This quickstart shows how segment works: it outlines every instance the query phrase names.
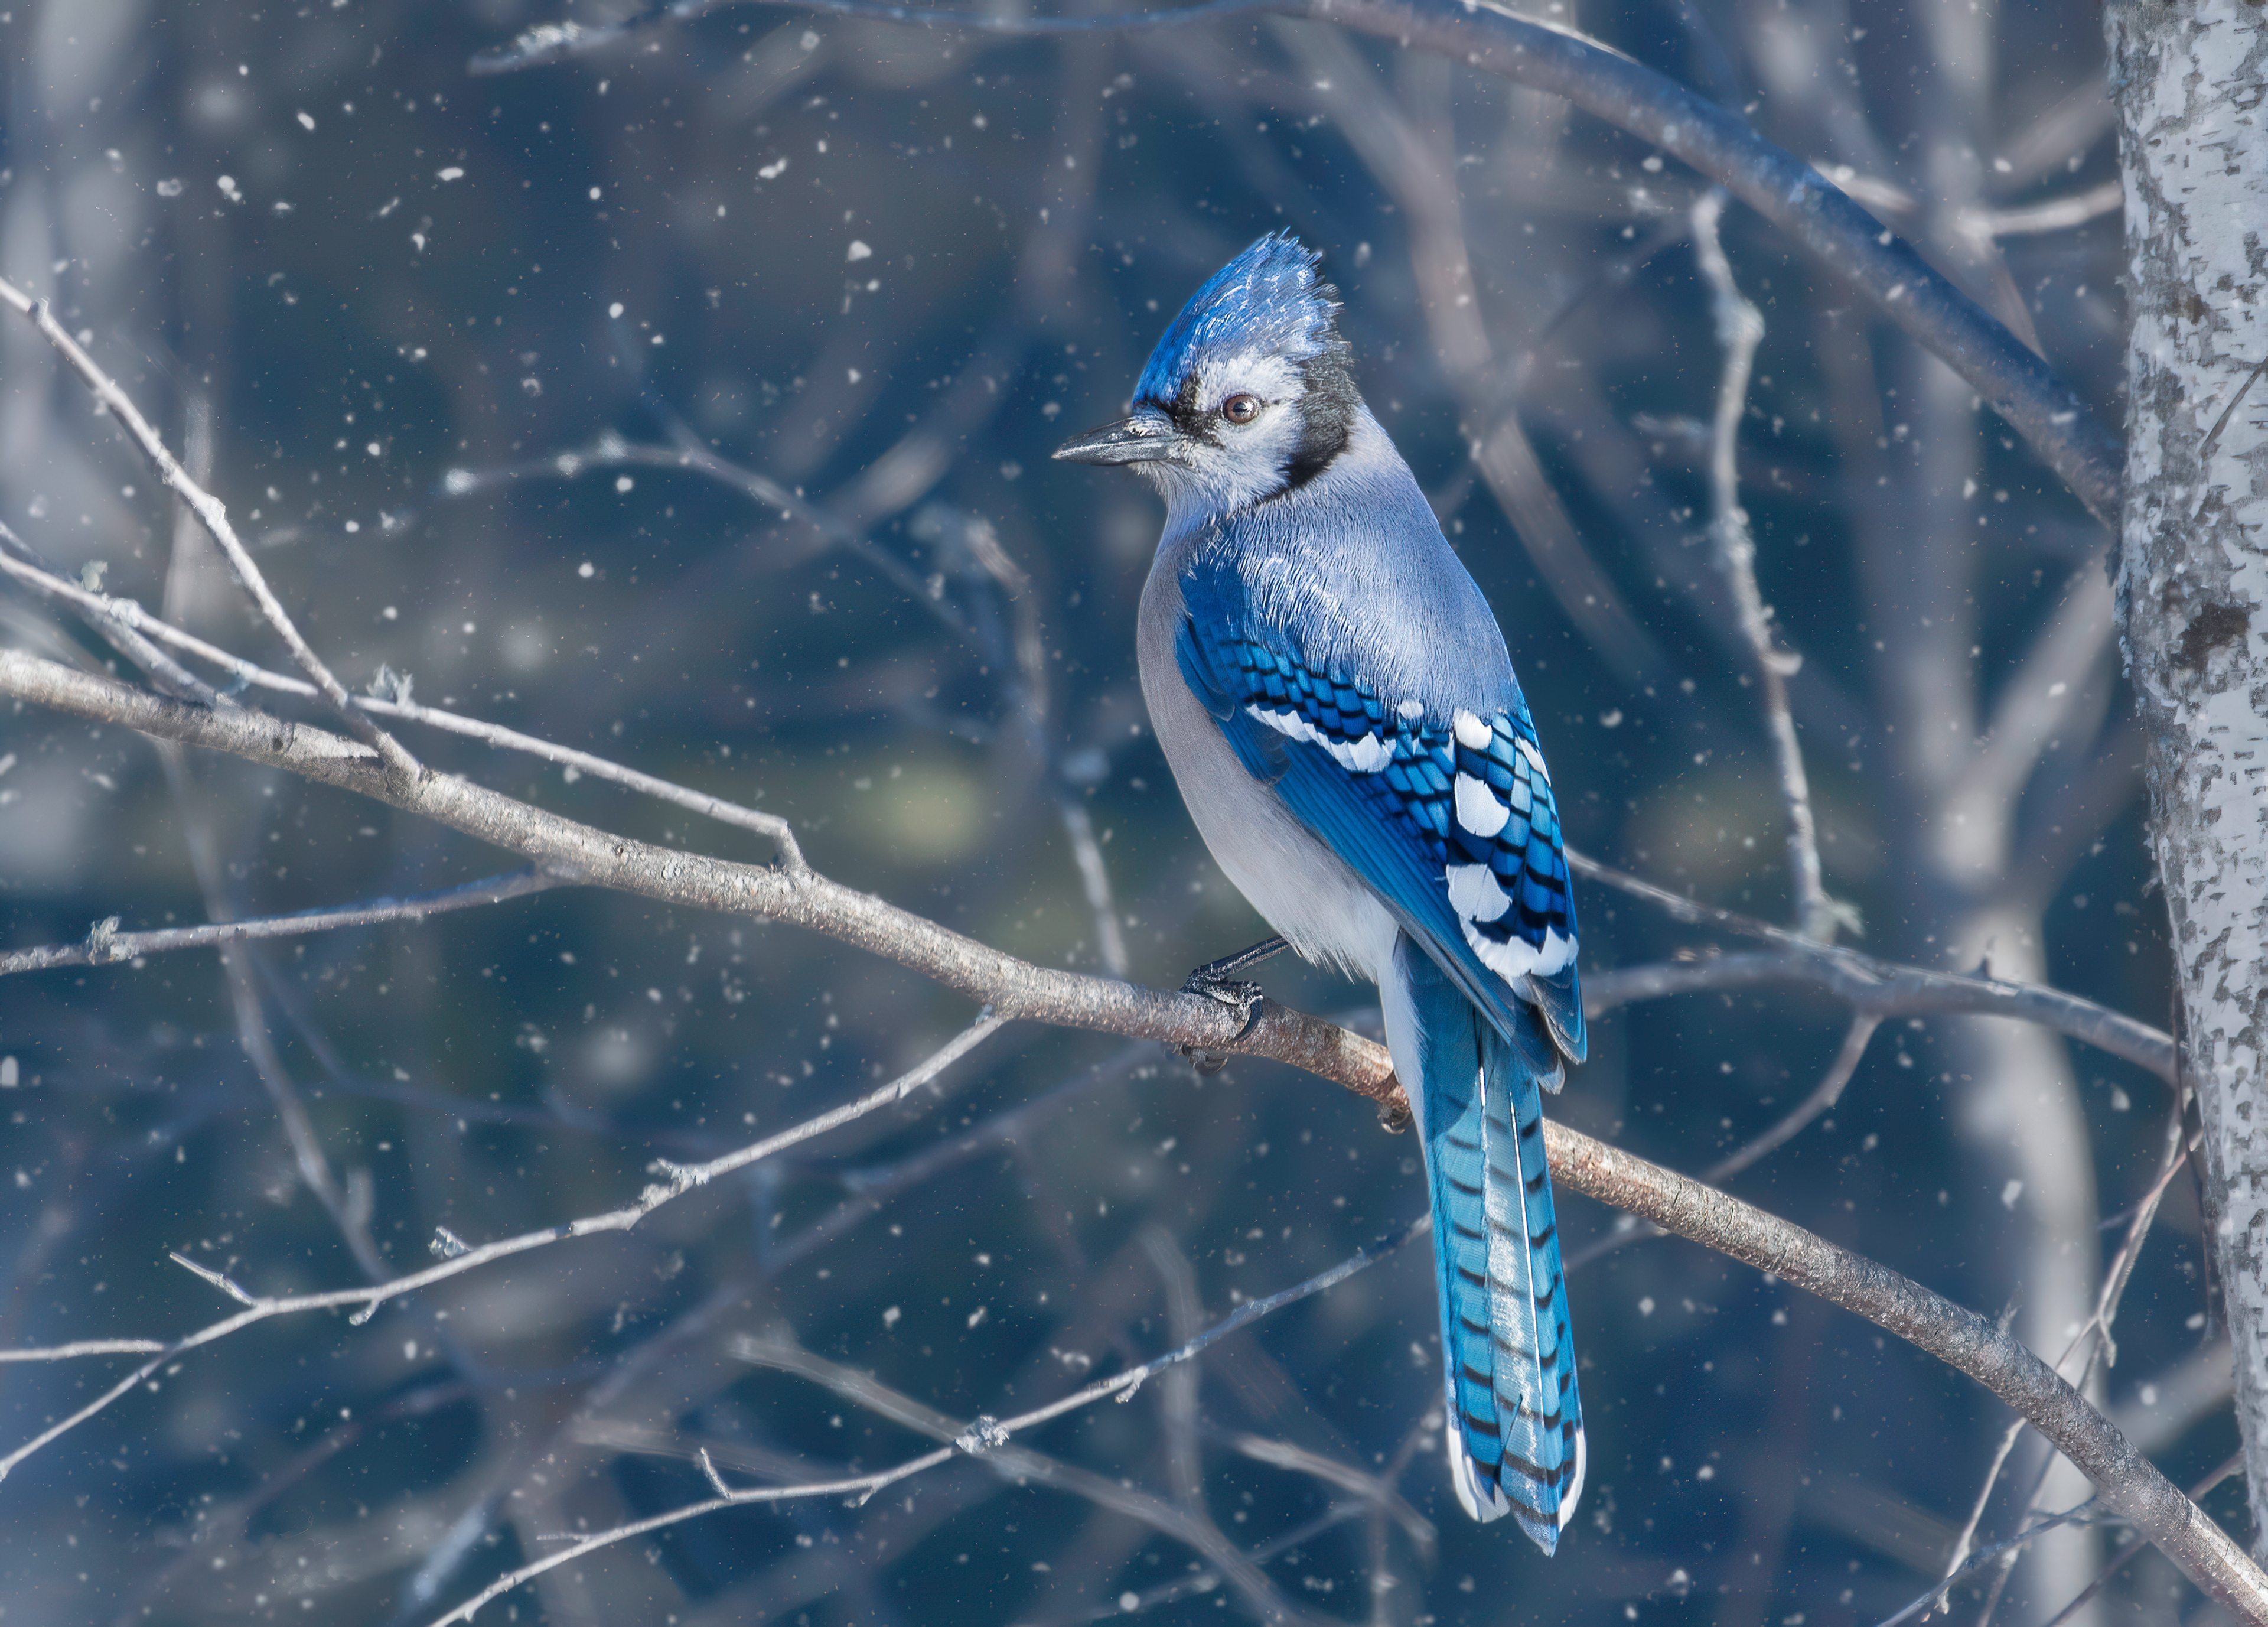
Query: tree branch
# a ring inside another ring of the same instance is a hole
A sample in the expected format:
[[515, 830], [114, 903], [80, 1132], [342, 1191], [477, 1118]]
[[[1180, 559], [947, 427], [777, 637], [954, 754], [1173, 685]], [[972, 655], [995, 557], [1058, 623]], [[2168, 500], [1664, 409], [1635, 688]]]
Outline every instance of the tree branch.
[[[0, 691], [53, 709], [231, 753], [416, 812], [581, 880], [673, 903], [801, 925], [917, 971], [988, 1004], [987, 1016], [961, 1039], [968, 1044], [1012, 1017], [1281, 1060], [1382, 1101], [1400, 1097], [1383, 1047], [1323, 1021], [1269, 1003], [1247, 1031], [1216, 1002], [1031, 965], [812, 872], [751, 866], [662, 849], [599, 831], [437, 772], [409, 781], [386, 773], [369, 750], [319, 730], [251, 711], [209, 712], [13, 651], [0, 651]], [[2207, 1593], [2244, 1619], [2268, 1624], [2268, 1578], [2070, 1386], [2010, 1335], [1896, 1273], [1694, 1181], [1552, 1122], [1546, 1134], [1554, 1174], [1568, 1187], [1777, 1276], [1863, 1316], [1975, 1379], [2023, 1414]], [[169, 1349], [207, 1343], [281, 1310], [373, 1305], [448, 1272], [596, 1230], [627, 1230], [652, 1208], [719, 1173], [777, 1150], [778, 1136], [694, 1170], [677, 1170], [627, 1209], [493, 1245], [389, 1283], [261, 1302]], [[139, 1372], [0, 1463], [0, 1471], [134, 1387]], [[903, 1089], [902, 1081], [787, 1134], [802, 1138]]]
[[223, 505], [188, 474], [132, 401], [55, 319], [45, 300], [36, 300], [0, 278], [0, 300], [25, 315], [118, 421], [164, 482], [193, 512], [225, 556], [233, 574], [323, 699], [356, 736], [377, 751], [391, 773], [408, 779], [419, 773], [419, 765], [392, 736], [355, 709], [347, 691], [305, 640], [235, 533]]
[[149, 954], [260, 939], [295, 936], [396, 921], [419, 921], [434, 914], [491, 905], [558, 887], [563, 882], [534, 869], [523, 869], [408, 899], [378, 899], [363, 903], [258, 919], [217, 921], [202, 926], [128, 933], [117, 931], [115, 916], [99, 924], [84, 941], [0, 953], [0, 976], [62, 966], [124, 962]]
[[1710, 473], [1712, 514], [1711, 533], [1719, 570], [1727, 580], [1742, 632], [1749, 647], [1759, 701], [1779, 776], [1795, 921], [1804, 936], [1831, 943], [1837, 924], [1824, 890], [1808, 780], [1786, 691], [1786, 680], [1800, 668], [1801, 657], [1778, 647], [1756, 575], [1754, 536], [1738, 492], [1737, 454], [1754, 356], [1765, 333], [1762, 312], [1742, 294], [1719, 237], [1725, 194], [1712, 188], [1690, 210], [1697, 257], [1712, 290], [1719, 342], [1725, 352], [1715, 410]]
[[[1324, 21], [1460, 61], [1475, 69], [1557, 97], [1661, 149], [1755, 209], [1957, 373], [2022, 436], [2102, 522], [2115, 527], [2120, 509], [2124, 447], [2080, 397], [2003, 325], [1809, 166], [1757, 135], [1743, 118], [1613, 49], [1574, 33], [1514, 15], [1482, 0], [1228, 0], [1172, 11], [1089, 18], [1026, 19], [850, 0], [740, 0], [737, 2], [1011, 37], [1054, 36], [1183, 26], [1195, 20], [1256, 11]], [[475, 58], [474, 72], [512, 71], [620, 41], [635, 25], [601, 31], [557, 23], [525, 32], [512, 46]], [[685, 0], [666, 13], [679, 21], [714, 10], [723, 0]]]

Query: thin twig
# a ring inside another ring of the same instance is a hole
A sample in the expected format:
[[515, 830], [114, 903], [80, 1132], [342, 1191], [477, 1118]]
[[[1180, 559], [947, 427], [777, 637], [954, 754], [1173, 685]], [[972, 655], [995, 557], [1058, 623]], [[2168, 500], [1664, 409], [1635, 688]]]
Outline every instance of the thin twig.
[[766, 510], [777, 510], [780, 521], [804, 523], [832, 544], [875, 566], [910, 599], [956, 635], [968, 640], [972, 631], [966, 617], [944, 599], [923, 576], [857, 527], [844, 523], [822, 503], [813, 501], [763, 473], [725, 459], [686, 429], [670, 447], [630, 442], [608, 434], [587, 447], [488, 470], [450, 469], [441, 477], [440, 490], [448, 498], [468, 497], [532, 479], [571, 479], [595, 470], [624, 466], [683, 470], [732, 489]]
[[[2098, 1594], [2104, 1586], [2149, 1544], [2146, 1539], [2139, 1535], [2126, 1542], [2106, 1564], [2099, 1575], [2067, 1605], [2043, 1626], [2060, 1627]], [[2189, 1488], [2186, 1494], [2194, 1501], [2199, 1500], [2243, 1467], [2243, 1453], [2242, 1448]]]
[[[1384, 1048], [1329, 1024], [1268, 1003], [1248, 1027], [1215, 1002], [1034, 966], [816, 875], [743, 865], [652, 847], [564, 819], [439, 773], [407, 785], [383, 773], [364, 750], [318, 730], [253, 713], [210, 713], [15, 651], [0, 650], [0, 694], [261, 762], [391, 803], [600, 884], [669, 902], [803, 924], [987, 1000], [996, 1015], [1276, 1058], [1342, 1083], [1376, 1101], [1400, 1098]], [[2268, 1579], [2083, 1399], [2014, 1339], [1900, 1276], [1712, 1189], [1550, 1123], [1545, 1132], [1554, 1169], [1565, 1184], [1855, 1310], [1980, 1381], [2026, 1416], [2207, 1592], [2248, 1619], [2268, 1623]], [[305, 1305], [360, 1305], [423, 1283], [407, 1277], [401, 1285], [306, 1297]], [[608, 1229], [627, 1230], [645, 1211], [634, 1206]], [[233, 1327], [219, 1323], [195, 1338], [207, 1343]], [[491, 1246], [492, 1252], [523, 1252], [537, 1240]], [[544, 1242], [578, 1233], [571, 1226], [539, 1235]]]
[[[1991, 1563], [2012, 1563], [2014, 1557], [2036, 1537], [2054, 1528], [2100, 1518], [2095, 1498], [2058, 1514], [2044, 1517], [2014, 1537], [1978, 1553], [1972, 1561], [1946, 1579], [1948, 1586]], [[1897, 1613], [1880, 1623], [1879, 1627], [1896, 1627], [1930, 1608], [1940, 1596], [1943, 1589], [1933, 1586]]]
[[1108, 873], [1085, 804], [1067, 794], [1058, 800], [1061, 817], [1077, 864], [1085, 897], [1095, 924], [1098, 953], [1105, 970], [1116, 978], [1127, 978], [1131, 965], [1117, 914]]
[[[781, 862], [789, 869], [807, 868], [790, 823], [785, 819], [490, 721], [409, 701], [406, 679], [396, 683], [394, 699], [360, 694], [350, 698], [359, 710], [423, 724], [560, 765], [574, 776], [587, 775], [765, 836], [779, 848]], [[69, 600], [91, 616], [99, 616], [219, 667], [232, 677], [232, 690], [252, 687], [302, 697], [316, 696], [313, 684], [259, 666], [151, 614], [134, 600], [92, 593], [35, 564], [11, 562], [0, 551], [0, 566], [41, 591]], [[222, 695], [225, 704], [236, 705], [232, 693]]]
[[2076, 194], [2036, 203], [1994, 211], [1983, 211], [1959, 222], [1962, 227], [1988, 238], [2047, 233], [2066, 230], [2118, 210], [2124, 203], [2123, 181], [2115, 176]]
[[271, 917], [219, 921], [201, 926], [136, 932], [94, 932], [79, 943], [49, 945], [0, 953], [0, 976], [62, 966], [131, 961], [145, 955], [404, 921], [417, 921], [436, 914], [492, 905], [567, 884], [532, 868], [407, 899], [383, 899]]
[[[1820, 1081], [1802, 1102], [1765, 1130], [1705, 1171], [1699, 1179], [1713, 1186], [1721, 1184], [1792, 1139], [1818, 1116], [1834, 1106], [1850, 1081], [1881, 1017], [1863, 1011], [1855, 1016], [1837, 1055]], [[1604, 1233], [1567, 1255], [1564, 1268], [1569, 1274], [1624, 1246], [1668, 1235], [1661, 1228], [1624, 1216]]]
[[1232, 1432], [1220, 1437], [1223, 1443], [1249, 1460], [1318, 1478], [1358, 1496], [1373, 1506], [1380, 1516], [1399, 1526], [1421, 1552], [1430, 1552], [1437, 1541], [1437, 1529], [1402, 1497], [1386, 1478], [1366, 1472], [1357, 1466], [1302, 1448], [1285, 1440], [1243, 1432]]
[[324, 699], [356, 736], [377, 751], [390, 773], [408, 779], [420, 773], [419, 764], [394, 738], [353, 706], [347, 691], [303, 638], [238, 537], [222, 504], [188, 475], [129, 396], [92, 359], [55, 319], [47, 301], [32, 298], [4, 279], [0, 279], [0, 300], [26, 316], [122, 425], [166, 486], [194, 511], [203, 528], [221, 549], [237, 579]]
[[1786, 691], [1786, 680], [1800, 669], [1800, 657], [1779, 646], [1756, 581], [1754, 537], [1738, 492], [1738, 443], [1754, 357], [1765, 330], [1761, 311], [1741, 292], [1719, 240], [1719, 226], [1727, 196], [1714, 187], [1697, 199], [1690, 211], [1697, 260], [1712, 292], [1718, 341], [1726, 353], [1716, 399], [1710, 475], [1712, 515], [1711, 531], [1717, 564], [1728, 583], [1739, 625], [1749, 649], [1759, 704], [1778, 773], [1794, 918], [1804, 936], [1831, 943], [1837, 922], [1824, 890], [1809, 788]]
[[1949, 1591], [1957, 1576], [1964, 1572], [1972, 1551], [1972, 1546], [2002, 1472], [2028, 1423], [2021, 1414], [2005, 1426], [1994, 1450], [1969, 1514], [1949, 1553], [1936, 1593], [1944, 1609], [1950, 1611]]
[[[1006, 37], [1085, 34], [1184, 26], [1201, 18], [1260, 11], [1327, 22], [1461, 62], [1472, 68], [1561, 98], [1660, 148], [1753, 208], [1952, 368], [2022, 436], [2100, 521], [2115, 527], [2121, 503], [2124, 447], [2080, 396], [2007, 329], [1810, 166], [1758, 136], [1742, 117], [1602, 43], [1477, 0], [1220, 0], [1214, 5], [1090, 18], [1032, 18], [849, 0], [753, 0], [753, 4]], [[579, 49], [580, 26], [552, 24], [526, 33], [505, 52], [476, 59], [476, 70], [497, 71], [553, 61]], [[680, 0], [666, 14], [679, 20], [702, 15], [725, 0]]]
[[[1195, 1368], [1179, 1365], [1164, 1376], [1160, 1384], [1167, 1477], [1177, 1500], [1185, 1510], [1204, 1518], [1204, 1492], [1198, 1442], [1198, 1390]], [[1160, 1277], [1166, 1294], [1169, 1336], [1186, 1342], [1201, 1331], [1202, 1308], [1193, 1268], [1171, 1234], [1155, 1224], [1145, 1226], [1137, 1239]]]
[[1834, 1106], [1852, 1078], [1881, 1017], [1875, 1013], [1861, 1012], [1853, 1018], [1836, 1057], [1810, 1094], [1778, 1121], [1708, 1169], [1701, 1179], [1712, 1185], [1727, 1180], [1794, 1137], [1814, 1120]]
[[[0, 1481], [29, 1457], [134, 1389], [169, 1360], [275, 1317], [313, 1311], [355, 1307], [351, 1320], [359, 1325], [386, 1303], [483, 1266], [575, 1238], [631, 1230], [655, 1210], [716, 1180], [896, 1101], [928, 1082], [1002, 1026], [1005, 1019], [990, 1011], [912, 1069], [866, 1095], [701, 1165], [684, 1166], [656, 1162], [666, 1183], [649, 1185], [630, 1205], [469, 1248], [437, 1236], [435, 1249], [446, 1256], [432, 1267], [364, 1286], [278, 1297], [256, 1296], [222, 1275], [177, 1254], [176, 1261], [245, 1305], [245, 1310], [171, 1342], [127, 1378], [0, 1460]], [[43, 1352], [28, 1352], [7, 1359], [58, 1359]]]
[[[1209, 1346], [1275, 1312], [1335, 1286], [1429, 1231], [1423, 1218], [1398, 1233], [1292, 1287], [1240, 1306], [1226, 1318], [1167, 1353], [1027, 1413], [1004, 1419], [982, 1417], [963, 1427], [931, 1421], [938, 1433], [954, 1444], [872, 1475], [806, 1485], [744, 1489], [579, 1539], [568, 1548], [498, 1579], [433, 1623], [432, 1627], [470, 1619], [482, 1606], [550, 1569], [602, 1548], [728, 1507], [838, 1495], [862, 1505], [884, 1488], [962, 1455], [988, 1457], [1001, 1451], [1016, 1434], [1112, 1395], [1128, 1399], [1152, 1376], [1195, 1357]], [[742, 1358], [849, 1383], [858, 1379], [862, 1400], [881, 1389], [871, 1380], [777, 1342], [747, 1337], [734, 1342], [734, 1352]]]
[[[1105, 1604], [1070, 1615], [1023, 1619], [1020, 1627], [1072, 1627], [1145, 1613], [1153, 1608], [1214, 1591], [1224, 1579], [1218, 1571], [1202, 1567], [1148, 1588], [1135, 1590]], [[1321, 1535], [1363, 1516], [1368, 1510], [1364, 1503], [1351, 1501], [1331, 1505], [1320, 1514], [1242, 1552], [1252, 1564], [1262, 1565], [1277, 1557], [1310, 1542]], [[1130, 1612], [1123, 1600], [1130, 1595], [1135, 1601]]]
[[[786, 1336], [745, 1336], [732, 1341], [732, 1353], [745, 1361], [803, 1377], [849, 1402], [902, 1426], [949, 1443], [1013, 1483], [1051, 1485], [1142, 1523], [1211, 1561], [1259, 1620], [1290, 1623], [1305, 1618], [1259, 1569], [1249, 1562], [1203, 1510], [1190, 1510], [1126, 1483], [1068, 1464], [1012, 1440], [1035, 1415], [1004, 1421], [983, 1415], [966, 1425], [865, 1373], [819, 1356]], [[1167, 1377], [1184, 1372], [1186, 1357], [1166, 1364]], [[1136, 1391], [1131, 1387], [1118, 1392], [1117, 1400], [1130, 1401]]]
[[0, 569], [48, 598], [68, 603], [90, 627], [146, 674], [163, 691], [209, 706], [232, 703], [155, 646], [133, 624], [133, 618], [118, 611], [115, 600], [70, 582], [55, 570], [51, 562], [0, 522]]
[[2065, 991], [1979, 974], [1943, 973], [1880, 961], [1838, 948], [1798, 943], [1776, 950], [1725, 953], [1687, 961], [1643, 964], [1585, 977], [1586, 1012], [1603, 1012], [1623, 1004], [1683, 994], [1764, 987], [1808, 986], [1831, 993], [1852, 1009], [1884, 1017], [1954, 1013], [1995, 1016], [2033, 1023], [2088, 1043], [2165, 1078], [2172, 1072], [2172, 1041], [2161, 1031]]
[[[2083, 1388], [2091, 1378], [2098, 1357], [2115, 1366], [2116, 1349], [2110, 1329], [2165, 1190], [2202, 1139], [2184, 1135], [2188, 1098], [2186, 1090], [2176, 1091], [2169, 1118], [2166, 1150], [2159, 1173], [2132, 1212], [2121, 1246], [2108, 1268], [2094, 1311], [2058, 1357], [2056, 1371], [2073, 1386]], [[1948, 1586], [1968, 1554], [1999, 1476], [2027, 1422], [2021, 1416], [2007, 1426], [1988, 1468], [1969, 1516], [1947, 1561], [1944, 1580]], [[2073, 1357], [2084, 1352], [2085, 1359], [2075, 1372], [2071, 1365]]]
[[80, 1341], [56, 1346], [0, 1350], [0, 1363], [34, 1363], [73, 1360], [99, 1356], [129, 1354], [163, 1354], [174, 1347], [165, 1340], [124, 1339]]

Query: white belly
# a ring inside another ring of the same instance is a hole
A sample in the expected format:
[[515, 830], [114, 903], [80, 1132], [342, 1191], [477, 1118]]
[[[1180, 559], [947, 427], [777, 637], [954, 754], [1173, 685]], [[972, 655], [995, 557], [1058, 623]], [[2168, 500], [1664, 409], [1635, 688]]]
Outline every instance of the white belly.
[[1138, 628], [1138, 671], [1153, 728], [1193, 820], [1219, 866], [1264, 919], [1304, 958], [1379, 983], [1389, 971], [1397, 926], [1366, 884], [1247, 772], [1181, 675], [1173, 646], [1185, 613], [1177, 573], [1162, 556], [1145, 586]]

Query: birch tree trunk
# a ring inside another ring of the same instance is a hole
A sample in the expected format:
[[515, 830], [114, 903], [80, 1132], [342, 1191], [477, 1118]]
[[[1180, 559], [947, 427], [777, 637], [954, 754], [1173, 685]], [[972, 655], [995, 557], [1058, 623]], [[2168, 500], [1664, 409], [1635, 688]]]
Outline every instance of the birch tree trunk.
[[2268, 1099], [2260, 1073], [2268, 1027], [2268, 131], [2262, 129], [2263, 78], [2268, 76], [2268, 9], [2240, 0], [2179, 0], [2172, 5], [2112, 4], [2107, 25], [2120, 122], [2127, 218], [2130, 410], [2128, 473], [2117, 587], [2134, 684], [2146, 726], [2156, 848], [2180, 973], [2187, 1072], [2199, 1098], [2205, 1135], [2208, 1203], [2235, 1362], [2236, 1393], [2257, 1547], [2268, 1522]]

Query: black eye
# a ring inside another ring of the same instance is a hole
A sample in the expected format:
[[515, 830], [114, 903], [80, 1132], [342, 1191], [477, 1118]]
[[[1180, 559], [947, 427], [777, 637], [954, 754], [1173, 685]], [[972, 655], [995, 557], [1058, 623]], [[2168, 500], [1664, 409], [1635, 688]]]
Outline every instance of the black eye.
[[1221, 416], [1229, 422], [1241, 425], [1251, 423], [1259, 414], [1263, 403], [1257, 396], [1248, 394], [1239, 394], [1227, 399], [1219, 409]]

